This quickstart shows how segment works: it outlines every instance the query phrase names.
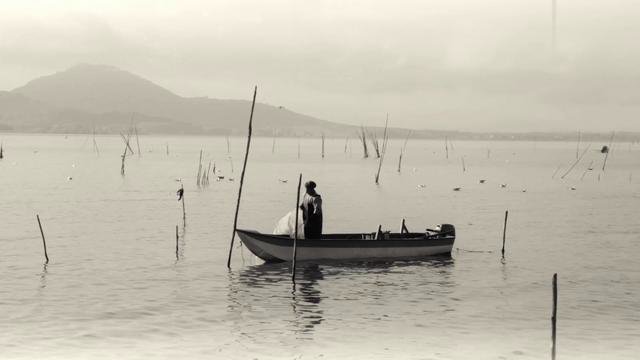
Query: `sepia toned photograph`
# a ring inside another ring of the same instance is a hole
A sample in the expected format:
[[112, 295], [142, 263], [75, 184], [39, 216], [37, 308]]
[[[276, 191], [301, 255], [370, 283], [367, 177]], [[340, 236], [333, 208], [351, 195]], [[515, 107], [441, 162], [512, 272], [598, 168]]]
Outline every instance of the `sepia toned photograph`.
[[212, 359], [267, 360], [399, 359], [416, 360], [634, 360], [640, 358], [640, 34], [640, 0], [315, 0], [0, 0], [0, 360], [189, 360]]

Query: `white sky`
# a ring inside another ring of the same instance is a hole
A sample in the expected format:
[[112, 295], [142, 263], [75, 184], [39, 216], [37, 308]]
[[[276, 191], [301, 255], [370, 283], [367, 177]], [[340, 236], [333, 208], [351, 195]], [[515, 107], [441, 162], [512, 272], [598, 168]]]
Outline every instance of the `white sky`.
[[114, 65], [147, 78], [183, 96], [207, 96], [221, 98], [250, 98], [252, 85], [259, 84], [260, 100], [328, 120], [354, 124], [382, 125], [388, 111], [394, 126], [485, 131], [573, 130], [596, 131], [623, 130], [640, 131], [640, 66], [640, 0], [558, 0], [558, 44], [555, 57], [551, 50], [551, 0], [527, 0], [307, 1], [303, 0], [163, 1], [17, 1], [0, 0], [0, 89], [12, 90], [33, 78], [83, 63]]

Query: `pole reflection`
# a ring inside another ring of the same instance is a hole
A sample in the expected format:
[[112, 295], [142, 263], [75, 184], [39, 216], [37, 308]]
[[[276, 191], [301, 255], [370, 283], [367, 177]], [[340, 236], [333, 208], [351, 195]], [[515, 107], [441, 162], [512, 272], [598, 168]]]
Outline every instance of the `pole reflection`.
[[[365, 294], [373, 300], [387, 296], [390, 286], [422, 287], [423, 284], [434, 292], [430, 295], [436, 298], [448, 295], [456, 285], [451, 273], [455, 261], [450, 257], [438, 257], [423, 260], [401, 261], [363, 261], [345, 262], [299, 263], [295, 282], [291, 282], [290, 267], [288, 263], [264, 264], [249, 266], [237, 271], [230, 271], [228, 278], [228, 311], [232, 317], [241, 320], [233, 322], [237, 328], [233, 331], [244, 337], [249, 337], [256, 341], [266, 340], [248, 334], [259, 334], [273, 337], [274, 331], [295, 333], [295, 339], [308, 340], [313, 339], [314, 332], [327, 321], [324, 300], [342, 298], [343, 293], [335, 293], [335, 287], [327, 286], [332, 280], [342, 281], [346, 278], [352, 278], [356, 285], [351, 291], [356, 294]], [[403, 284], [388, 284], [392, 277]]]

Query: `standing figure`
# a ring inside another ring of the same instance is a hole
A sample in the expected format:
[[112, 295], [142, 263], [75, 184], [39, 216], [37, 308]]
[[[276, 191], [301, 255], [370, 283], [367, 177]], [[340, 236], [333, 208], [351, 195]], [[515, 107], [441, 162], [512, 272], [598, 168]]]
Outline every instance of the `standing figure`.
[[322, 208], [322, 198], [315, 190], [317, 184], [313, 181], [309, 181], [305, 183], [306, 192], [302, 200], [300, 207], [302, 211], [304, 226], [304, 230], [305, 238], [310, 239], [320, 239], [322, 232], [322, 225], [323, 221]]

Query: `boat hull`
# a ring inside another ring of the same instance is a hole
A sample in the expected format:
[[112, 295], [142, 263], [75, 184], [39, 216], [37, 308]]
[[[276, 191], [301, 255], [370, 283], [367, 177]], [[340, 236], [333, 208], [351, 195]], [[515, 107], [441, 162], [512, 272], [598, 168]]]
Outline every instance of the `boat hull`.
[[[379, 240], [352, 239], [354, 234], [350, 234], [341, 239], [339, 235], [329, 239], [314, 240], [310, 239], [298, 239], [297, 244], [297, 260], [303, 261], [310, 260], [345, 260], [368, 259], [405, 259], [450, 254], [453, 247], [455, 236], [432, 237], [428, 238], [423, 236], [415, 238]], [[286, 236], [264, 234], [254, 231], [237, 229], [237, 233], [242, 241], [249, 250], [258, 257], [267, 262], [274, 262], [291, 261], [293, 256], [293, 239]]]

